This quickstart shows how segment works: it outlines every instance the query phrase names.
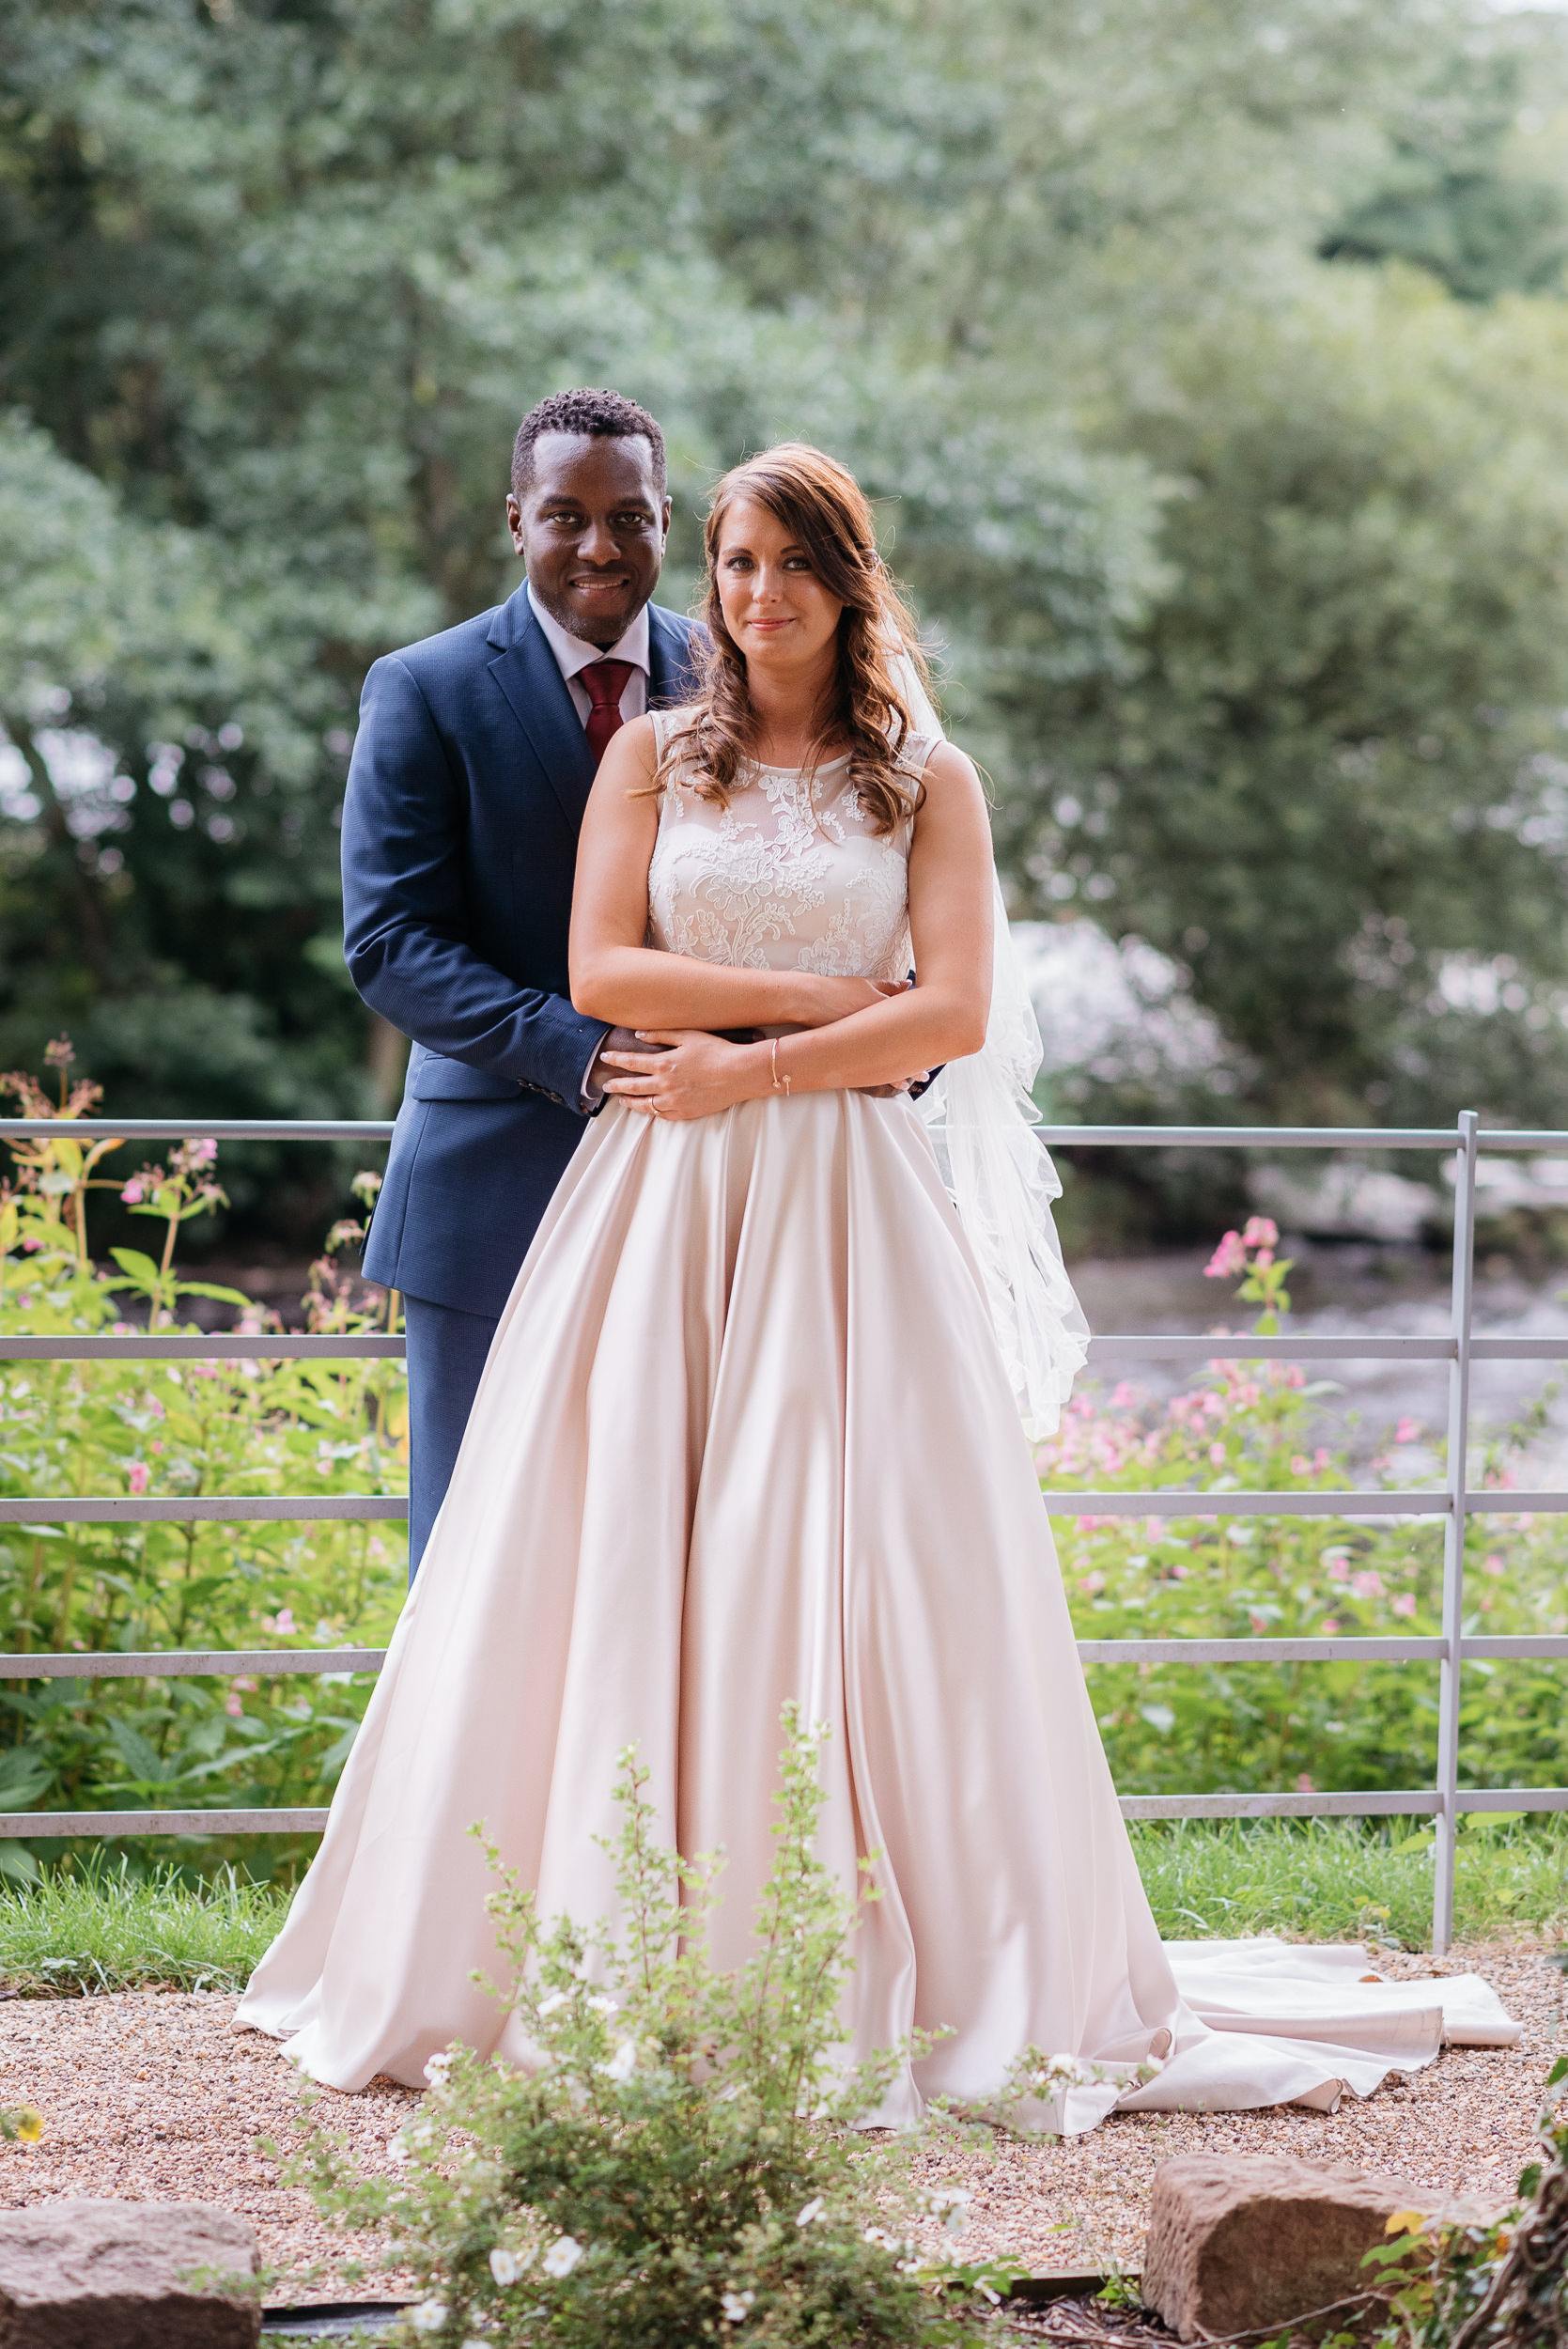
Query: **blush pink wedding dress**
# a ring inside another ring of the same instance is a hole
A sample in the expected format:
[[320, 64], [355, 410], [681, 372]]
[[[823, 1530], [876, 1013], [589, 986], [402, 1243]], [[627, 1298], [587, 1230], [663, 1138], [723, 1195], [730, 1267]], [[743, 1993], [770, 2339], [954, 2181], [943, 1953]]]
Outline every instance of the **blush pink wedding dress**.
[[[926, 2026], [952, 2033], [899, 2080], [881, 2120], [908, 2122], [934, 2092], [982, 2104], [1026, 2045], [1111, 2066], [1164, 2058], [1157, 2078], [1126, 2095], [1112, 2080], [1065, 2086], [1035, 2120], [1062, 2131], [1091, 2127], [1109, 2108], [1325, 2104], [1433, 2059], [1444, 2034], [1505, 2041], [1517, 2035], [1483, 1983], [1376, 1984], [1360, 1951], [1302, 1952], [1275, 1941], [1162, 1946], [1140, 1881], [1087, 1696], [1037, 1480], [977, 1271], [919, 1113], [908, 1098], [836, 1092], [762, 1099], [693, 1123], [658, 1124], [615, 1103], [587, 1126], [501, 1320], [449, 1492], [337, 1793], [321, 1848], [236, 2018], [281, 2039], [307, 2073], [346, 2090], [383, 2074], [418, 2085], [427, 2058], [455, 2040], [508, 2052], [505, 2014], [470, 1977], [495, 1968], [478, 1820], [550, 1916], [613, 1913], [606, 1835], [621, 1750], [640, 1746], [668, 1840], [727, 1855], [715, 1958], [739, 1960], [767, 1866], [783, 1704], [828, 1725], [823, 1854], [848, 1888], [873, 1850], [883, 1892], [858, 1936], [851, 2036], [862, 2054]], [[815, 777], [757, 768], [722, 812], [679, 781], [665, 793], [649, 878], [651, 944], [722, 964], [893, 978], [908, 971], [907, 832], [876, 836], [841, 764]]]

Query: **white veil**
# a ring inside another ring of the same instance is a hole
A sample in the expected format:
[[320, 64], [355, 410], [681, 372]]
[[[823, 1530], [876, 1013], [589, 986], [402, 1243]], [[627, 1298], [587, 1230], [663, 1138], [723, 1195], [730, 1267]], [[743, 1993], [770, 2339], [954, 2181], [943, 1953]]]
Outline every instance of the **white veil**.
[[[993, 983], [986, 1042], [980, 1053], [948, 1064], [918, 1102], [966, 1237], [980, 1267], [998, 1340], [1027, 1432], [1036, 1441], [1055, 1432], [1077, 1373], [1086, 1361], [1089, 1327], [1066, 1274], [1050, 1206], [1063, 1189], [1048, 1154], [1032, 1130], [1041, 1119], [1030, 1093], [1043, 1058], [1042, 1039], [993, 866]], [[941, 735], [942, 729], [911, 663], [900, 678], [918, 730]]]

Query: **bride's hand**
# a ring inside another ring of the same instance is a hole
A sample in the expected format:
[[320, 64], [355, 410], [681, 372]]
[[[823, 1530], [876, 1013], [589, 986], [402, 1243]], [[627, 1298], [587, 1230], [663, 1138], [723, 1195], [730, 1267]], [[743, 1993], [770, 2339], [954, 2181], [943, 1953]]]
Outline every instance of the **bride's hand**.
[[827, 1026], [866, 1009], [877, 1003], [907, 992], [910, 984], [907, 978], [889, 982], [864, 977], [813, 977], [806, 982], [800, 1024], [812, 1028]]
[[738, 1045], [702, 1030], [638, 1031], [638, 1041], [654, 1049], [644, 1051], [604, 1051], [599, 1062], [625, 1073], [605, 1079], [604, 1092], [618, 1096], [629, 1109], [669, 1122], [704, 1117], [770, 1091], [765, 1047]]

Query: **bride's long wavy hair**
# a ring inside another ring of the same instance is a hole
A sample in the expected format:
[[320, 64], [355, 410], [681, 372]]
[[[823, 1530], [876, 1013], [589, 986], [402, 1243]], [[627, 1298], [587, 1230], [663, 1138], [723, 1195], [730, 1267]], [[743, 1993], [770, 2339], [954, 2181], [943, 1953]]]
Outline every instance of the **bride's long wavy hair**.
[[835, 676], [816, 713], [805, 770], [813, 775], [823, 757], [847, 747], [852, 782], [878, 833], [891, 833], [916, 808], [921, 786], [899, 770], [898, 760], [915, 723], [899, 677], [905, 662], [924, 687], [929, 677], [911, 612], [877, 552], [872, 506], [848, 470], [808, 443], [784, 443], [731, 469], [718, 484], [705, 527], [706, 590], [700, 614], [706, 639], [698, 651], [700, 688], [688, 723], [670, 741], [654, 785], [660, 790], [675, 770], [703, 797], [725, 806], [757, 739], [744, 658], [727, 631], [717, 584], [718, 554], [725, 518], [737, 500], [761, 504], [789, 532], [828, 593], [842, 603]]

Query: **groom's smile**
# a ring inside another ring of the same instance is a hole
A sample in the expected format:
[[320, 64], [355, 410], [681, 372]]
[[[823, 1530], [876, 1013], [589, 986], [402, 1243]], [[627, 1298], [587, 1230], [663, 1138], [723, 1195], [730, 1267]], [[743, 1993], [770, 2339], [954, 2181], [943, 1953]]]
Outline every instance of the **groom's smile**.
[[570, 635], [606, 649], [617, 643], [651, 597], [660, 572], [671, 505], [655, 469], [655, 452], [646, 438], [547, 431], [533, 443], [531, 475], [506, 505], [514, 546], [523, 557], [532, 596]]

